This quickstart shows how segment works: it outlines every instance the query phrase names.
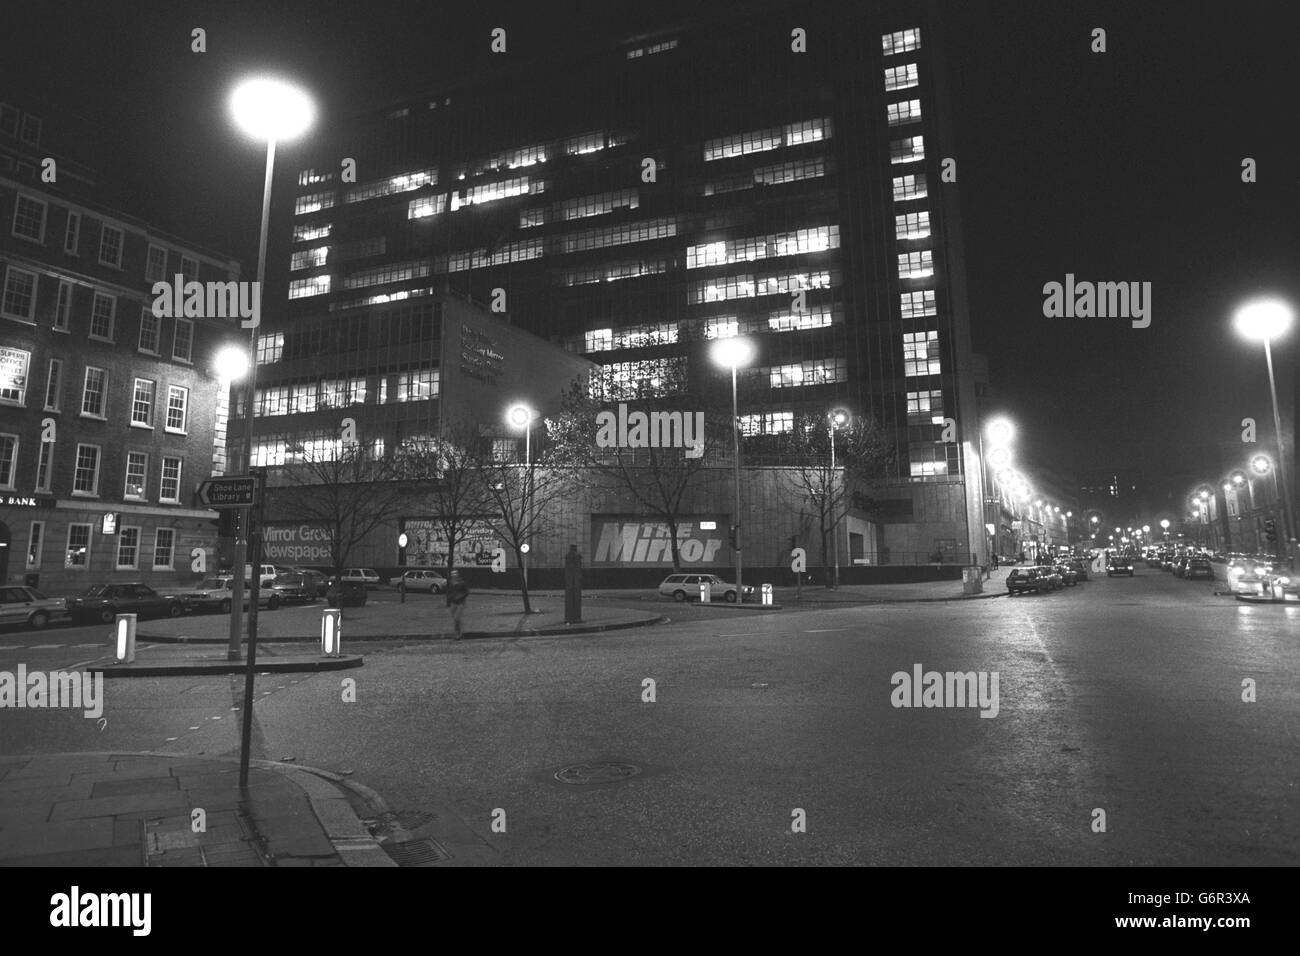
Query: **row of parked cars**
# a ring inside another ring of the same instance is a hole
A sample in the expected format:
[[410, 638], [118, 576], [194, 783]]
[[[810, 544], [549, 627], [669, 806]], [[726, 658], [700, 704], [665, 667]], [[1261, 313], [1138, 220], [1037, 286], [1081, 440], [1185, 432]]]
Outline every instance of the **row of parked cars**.
[[1005, 580], [1009, 596], [1031, 592], [1050, 592], [1074, 585], [1090, 579], [1090, 560], [1084, 556], [1073, 554], [1050, 559], [1042, 564], [1013, 567]]
[[1145, 560], [1148, 567], [1165, 570], [1172, 573], [1177, 577], [1189, 579], [1204, 578], [1212, 579], [1215, 577], [1211, 556], [1208, 552], [1192, 549], [1155, 548], [1147, 550]]

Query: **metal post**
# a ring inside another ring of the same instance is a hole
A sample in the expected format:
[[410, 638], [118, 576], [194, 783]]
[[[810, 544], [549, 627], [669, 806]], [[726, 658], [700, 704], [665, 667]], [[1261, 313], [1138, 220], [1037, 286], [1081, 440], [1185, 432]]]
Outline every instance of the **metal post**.
[[527, 560], [531, 539], [531, 526], [530, 522], [532, 499], [531, 445], [532, 411], [530, 407], [529, 412], [529, 420], [525, 428], [526, 452], [525, 470], [523, 526], [525, 533], [525, 544], [529, 546], [527, 551], [523, 552], [520, 557], [521, 574], [524, 591], [527, 595], [528, 587]]
[[838, 523], [834, 509], [834, 485], [836, 473], [835, 422], [832, 415], [830, 422], [831, 469], [830, 480], [830, 499], [828, 503], [832, 505], [831, 517], [832, 521], [832, 549], [834, 557], [833, 586], [837, 588], [839, 583]]
[[1282, 501], [1285, 547], [1279, 547], [1279, 556], [1289, 561], [1293, 561], [1292, 550], [1296, 536], [1289, 493], [1284, 468], [1284, 454], [1283, 439], [1271, 351], [1270, 339], [1264, 340], [1272, 404], [1278, 457], [1275, 466]]
[[[232, 583], [232, 603], [228, 650], [228, 661], [240, 661], [242, 600], [245, 583], [244, 565], [248, 557], [248, 529], [251, 522], [252, 508], [244, 508], [241, 517], [243, 535], [236, 540], [236, 558]], [[249, 366], [244, 385], [244, 429], [240, 467], [247, 474], [251, 466], [252, 438], [257, 371], [257, 340], [258, 328], [250, 329]], [[264, 286], [273, 170], [276, 142], [272, 137], [267, 143], [267, 150], [259, 245], [257, 294], [259, 301], [257, 314], [261, 315], [261, 292]], [[256, 604], [254, 599], [252, 606], [255, 615]]]
[[731, 364], [732, 379], [733, 417], [733, 438], [735, 503], [734, 526], [737, 602], [743, 604], [742, 559], [740, 482], [740, 459], [739, 442], [740, 426], [738, 416], [737, 389], [737, 369], [735, 363]]
[[251, 743], [252, 708], [254, 696], [257, 641], [257, 617], [260, 586], [260, 562], [262, 555], [262, 527], [264, 516], [265, 486], [265, 471], [260, 469], [257, 473], [257, 487], [256, 526], [250, 531], [253, 544], [252, 567], [253, 572], [250, 593], [247, 665], [245, 675], [243, 710], [243, 721], [241, 730], [240, 775], [239, 785], [241, 789], [247, 789]]

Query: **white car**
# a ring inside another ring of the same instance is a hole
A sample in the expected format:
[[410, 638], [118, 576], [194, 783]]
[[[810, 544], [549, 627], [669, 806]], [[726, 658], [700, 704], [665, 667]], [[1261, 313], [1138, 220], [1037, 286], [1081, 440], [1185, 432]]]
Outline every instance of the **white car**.
[[[724, 581], [716, 575], [695, 573], [693, 574], [674, 574], [667, 577], [659, 587], [659, 594], [672, 597], [676, 601], [681, 602], [691, 599], [699, 599], [701, 594], [701, 583], [706, 582], [711, 585], [710, 596], [711, 600], [721, 599], [734, 604], [737, 600], [736, 585]], [[744, 591], [746, 598], [753, 595], [753, 587], [745, 586]]]
[[376, 570], [368, 568], [346, 568], [341, 577], [341, 582], [361, 583], [368, 588], [374, 588], [380, 584], [381, 578]]
[[49, 598], [36, 589], [23, 586], [0, 587], [0, 624], [13, 624], [24, 625], [34, 629], [42, 629], [52, 620], [64, 620], [70, 617], [66, 598]]
[[[260, 566], [260, 574], [259, 587], [264, 589], [270, 587], [279, 572], [274, 565], [264, 564]], [[250, 585], [252, 578], [252, 566], [245, 564], [245, 586]], [[233, 579], [233, 572], [225, 569], [217, 574], [218, 579]]]
[[402, 586], [409, 591], [426, 591], [433, 594], [442, 593], [446, 587], [447, 583], [446, 579], [438, 573], [430, 570], [407, 570], [400, 580]]

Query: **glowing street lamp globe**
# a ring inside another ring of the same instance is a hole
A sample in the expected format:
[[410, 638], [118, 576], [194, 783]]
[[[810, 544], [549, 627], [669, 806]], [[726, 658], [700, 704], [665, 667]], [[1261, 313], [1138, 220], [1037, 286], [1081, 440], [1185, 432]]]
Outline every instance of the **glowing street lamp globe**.
[[1234, 315], [1234, 325], [1238, 333], [1245, 338], [1258, 341], [1267, 341], [1280, 337], [1289, 329], [1293, 319], [1292, 309], [1283, 301], [1272, 299], [1262, 299], [1249, 302], [1241, 306]]
[[509, 409], [507, 414], [509, 422], [516, 427], [521, 428], [525, 427], [532, 421], [534, 416], [531, 408], [521, 404], [516, 404]]
[[232, 382], [243, 378], [247, 373], [250, 366], [247, 349], [239, 346], [230, 345], [223, 348], [217, 353], [214, 359], [214, 366], [220, 380], [224, 382]]
[[1014, 427], [1007, 419], [996, 419], [988, 424], [987, 431], [990, 442], [996, 446], [1003, 446], [1009, 443], [1014, 437]]
[[274, 77], [266, 76], [244, 81], [234, 91], [230, 100], [230, 108], [233, 119], [242, 131], [254, 138], [267, 141], [283, 141], [293, 139], [305, 132], [314, 122], [316, 110], [310, 97], [298, 87]]
[[1252, 470], [1259, 475], [1266, 475], [1272, 470], [1272, 462], [1267, 456], [1261, 454], [1252, 458], [1250, 465]]
[[710, 354], [714, 362], [721, 366], [735, 369], [746, 365], [752, 360], [754, 353], [754, 346], [748, 339], [736, 337], [717, 340], [711, 350]]

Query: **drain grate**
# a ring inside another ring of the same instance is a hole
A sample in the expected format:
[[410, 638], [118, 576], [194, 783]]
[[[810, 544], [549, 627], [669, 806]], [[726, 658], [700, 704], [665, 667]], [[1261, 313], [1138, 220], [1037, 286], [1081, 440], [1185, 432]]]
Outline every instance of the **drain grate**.
[[428, 837], [404, 842], [380, 844], [383, 848], [400, 867], [411, 867], [428, 865], [450, 860], [452, 855], [437, 842]]
[[392, 811], [381, 814], [375, 818], [362, 821], [373, 836], [389, 836], [400, 830], [413, 831], [424, 825], [437, 819], [437, 815], [431, 812], [412, 810]]
[[554, 774], [555, 779], [565, 784], [582, 786], [612, 783], [632, 778], [641, 773], [641, 768], [629, 763], [619, 762], [591, 762], [572, 765], [563, 768]]

